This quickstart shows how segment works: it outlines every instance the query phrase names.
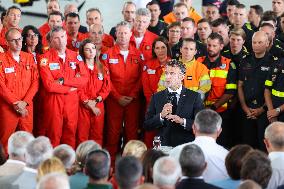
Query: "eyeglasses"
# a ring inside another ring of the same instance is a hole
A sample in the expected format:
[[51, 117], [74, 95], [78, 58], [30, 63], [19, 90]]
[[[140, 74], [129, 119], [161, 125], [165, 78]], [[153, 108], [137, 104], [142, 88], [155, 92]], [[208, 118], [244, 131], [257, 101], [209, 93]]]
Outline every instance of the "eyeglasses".
[[23, 37], [19, 37], [21, 38], [15, 39], [6, 40], [9, 42], [17, 43], [18, 42], [22, 42], [23, 41]]
[[27, 38], [38, 38], [39, 35], [37, 34], [29, 34], [28, 33]]
[[178, 30], [169, 30], [170, 33], [180, 33], [182, 31]]
[[101, 31], [97, 31], [99, 32], [92, 32], [92, 34], [97, 35], [95, 34], [101, 35], [104, 33]]

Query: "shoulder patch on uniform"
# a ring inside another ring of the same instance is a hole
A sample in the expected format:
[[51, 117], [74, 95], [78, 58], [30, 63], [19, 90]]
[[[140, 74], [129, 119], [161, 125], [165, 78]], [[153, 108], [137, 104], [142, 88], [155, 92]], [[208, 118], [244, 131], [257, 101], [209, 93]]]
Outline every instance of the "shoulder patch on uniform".
[[219, 67], [222, 69], [225, 69], [226, 68], [226, 64], [225, 63], [221, 63], [223, 64]]
[[77, 55], [77, 60], [79, 61], [83, 61], [83, 57], [82, 59], [81, 55]]
[[236, 69], [236, 66], [234, 62], [231, 62], [230, 64], [233, 69]]
[[144, 57], [142, 53], [140, 55], [140, 59], [144, 61]]
[[43, 58], [42, 60], [41, 58], [40, 65], [41, 66], [45, 66], [49, 63], [48, 62], [47, 58]]
[[106, 60], [108, 56], [106, 55], [108, 54], [102, 54], [102, 60]]
[[143, 67], [143, 71], [146, 71], [147, 70], [147, 66], [145, 64]]
[[274, 61], [278, 60], [278, 57], [273, 56], [273, 60], [276, 60]]

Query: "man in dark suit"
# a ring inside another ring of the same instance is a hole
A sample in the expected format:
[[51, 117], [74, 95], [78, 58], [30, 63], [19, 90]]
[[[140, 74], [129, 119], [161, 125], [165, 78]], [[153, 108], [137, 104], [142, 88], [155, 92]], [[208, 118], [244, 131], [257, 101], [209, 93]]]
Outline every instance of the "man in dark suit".
[[145, 130], [158, 129], [158, 134], [161, 138], [161, 144], [165, 146], [175, 146], [192, 141], [194, 138], [192, 131], [192, 126], [195, 115], [200, 111], [203, 107], [202, 101], [200, 95], [196, 92], [187, 89], [182, 86], [182, 82], [184, 78], [186, 69], [184, 64], [177, 60], [172, 60], [167, 63], [165, 70], [165, 83], [166, 89], [157, 93], [152, 96], [150, 104], [147, 111], [144, 123]]
[[200, 147], [195, 144], [191, 144], [184, 147], [181, 153], [179, 160], [182, 170], [183, 176], [180, 181], [176, 186], [176, 189], [220, 189], [220, 188], [210, 184], [206, 183], [202, 177], [203, 172], [206, 168], [207, 164], [205, 160], [205, 156]]

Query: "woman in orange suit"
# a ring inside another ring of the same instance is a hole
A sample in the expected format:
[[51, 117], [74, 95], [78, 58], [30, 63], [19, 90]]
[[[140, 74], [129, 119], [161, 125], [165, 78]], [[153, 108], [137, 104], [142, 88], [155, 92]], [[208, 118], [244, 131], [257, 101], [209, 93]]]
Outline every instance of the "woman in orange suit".
[[[158, 91], [160, 90], [158, 89], [166, 88], [164, 85], [162, 77], [161, 79], [162, 74], [163, 76], [164, 66], [166, 63], [170, 58], [171, 57], [170, 50], [167, 39], [163, 37], [157, 37], [159, 38], [155, 39], [152, 45], [152, 59], [145, 62], [145, 64], [143, 70], [142, 78], [143, 92], [146, 99], [146, 103], [148, 107], [150, 102], [151, 96]], [[144, 140], [144, 141], [148, 148], [151, 148], [153, 139], [156, 134], [156, 131], [145, 131]]]
[[104, 115], [105, 114], [104, 107], [104, 100], [108, 95], [110, 91], [110, 80], [108, 71], [96, 56], [96, 47], [91, 40], [87, 39], [80, 44], [79, 53], [82, 57], [85, 63], [85, 65], [89, 73], [89, 79], [88, 83], [85, 88], [79, 91], [80, 104], [79, 111], [78, 125], [77, 134], [77, 145], [86, 140], [95, 140], [98, 144], [102, 145], [103, 141]]

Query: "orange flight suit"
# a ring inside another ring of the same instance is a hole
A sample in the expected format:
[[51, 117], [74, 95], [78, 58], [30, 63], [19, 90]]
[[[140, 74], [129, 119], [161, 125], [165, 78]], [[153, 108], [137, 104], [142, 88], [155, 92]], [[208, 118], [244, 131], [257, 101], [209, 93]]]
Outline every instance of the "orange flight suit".
[[67, 48], [73, 51], [78, 52], [79, 52], [79, 48], [82, 41], [88, 37], [88, 35], [80, 32], [79, 31], [76, 39], [76, 41], [74, 41], [67, 33]]
[[[13, 133], [17, 130], [21, 130], [29, 132], [32, 132], [33, 128], [33, 99], [35, 95], [38, 90], [39, 82], [39, 78], [37, 66], [34, 61], [34, 57], [30, 54], [25, 52], [20, 52], [20, 59], [19, 63], [14, 59], [10, 51], [5, 52], [7, 53], [1, 53], [0, 56], [0, 126], [0, 141], [7, 150], [7, 145], [8, 139], [12, 133]], [[25, 106], [28, 111], [28, 115], [24, 117], [17, 113], [13, 106], [16, 101], [24, 101], [29, 105]]]
[[[198, 21], [202, 18], [197, 12], [194, 8], [191, 7], [188, 12], [188, 17], [192, 18], [195, 22], [196, 25]], [[170, 13], [164, 16], [163, 18], [165, 23], [170, 24], [177, 21], [176, 20], [176, 19], [173, 13], [174, 12], [170, 12]]]
[[[45, 129], [45, 135], [50, 138], [52, 145], [56, 146], [62, 143], [67, 144], [75, 148], [76, 138], [76, 133], [78, 117], [79, 99], [77, 91], [69, 91], [73, 87], [78, 88], [78, 90], [86, 85], [88, 81], [88, 73], [80, 55], [73, 51], [66, 49], [65, 53], [66, 53], [65, 61], [59, 57], [57, 52], [55, 49], [51, 49], [41, 57], [40, 64], [40, 76], [41, 76], [44, 88], [44, 98], [43, 102], [44, 110], [44, 119], [41, 126]], [[60, 78], [64, 78], [63, 84], [56, 82]]]

